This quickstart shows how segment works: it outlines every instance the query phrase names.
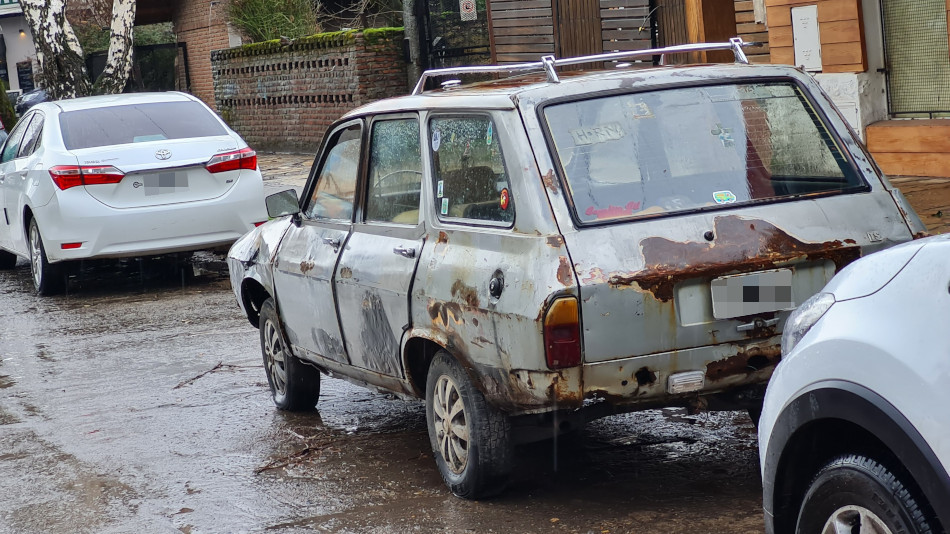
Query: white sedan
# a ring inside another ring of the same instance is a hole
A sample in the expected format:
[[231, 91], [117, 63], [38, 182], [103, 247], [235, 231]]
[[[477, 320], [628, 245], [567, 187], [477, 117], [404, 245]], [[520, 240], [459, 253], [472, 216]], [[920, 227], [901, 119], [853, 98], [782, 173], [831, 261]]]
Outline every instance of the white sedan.
[[946, 407], [950, 404], [950, 235], [942, 235], [907, 243], [866, 257], [843, 269], [821, 292], [808, 300], [789, 317], [783, 335], [783, 358], [769, 383], [759, 424], [759, 442], [767, 533], [945, 533], [950, 526], [950, 420]]
[[255, 152], [211, 110], [195, 97], [180, 93], [141, 93], [91, 97], [37, 104], [21, 118], [0, 151], [0, 269], [13, 269], [18, 255], [30, 260], [35, 288], [40, 295], [54, 294], [65, 288], [68, 260], [133, 257], [183, 252], [229, 245], [244, 233], [267, 220], [263, 199], [263, 185]]

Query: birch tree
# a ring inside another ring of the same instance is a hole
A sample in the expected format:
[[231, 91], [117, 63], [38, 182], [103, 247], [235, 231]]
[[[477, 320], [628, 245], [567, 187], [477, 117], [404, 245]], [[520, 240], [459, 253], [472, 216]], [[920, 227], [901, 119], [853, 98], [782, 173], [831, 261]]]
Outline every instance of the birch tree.
[[66, 16], [66, 0], [19, 0], [24, 16], [32, 31], [39, 70], [37, 81], [49, 94], [51, 99], [61, 99], [94, 94], [119, 93], [124, 87], [132, 68], [132, 31], [135, 15], [135, 0], [113, 0], [113, 6], [110, 30], [111, 35], [106, 67], [94, 85], [89, 81], [80, 44]]

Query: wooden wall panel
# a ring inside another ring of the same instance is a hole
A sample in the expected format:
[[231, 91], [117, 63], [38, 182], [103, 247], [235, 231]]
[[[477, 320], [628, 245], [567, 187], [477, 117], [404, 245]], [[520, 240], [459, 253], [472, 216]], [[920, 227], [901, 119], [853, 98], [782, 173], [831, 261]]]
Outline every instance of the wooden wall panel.
[[745, 52], [751, 63], [771, 63], [769, 33], [765, 24], [755, 22], [753, 2], [748, 0], [735, 0], [735, 16], [737, 35], [747, 42], [756, 42], [763, 43], [763, 46], [755, 47], [745, 48]]
[[649, 4], [649, 0], [600, 0], [600, 7], [602, 50], [606, 52], [650, 49], [652, 45], [651, 33], [652, 29]]
[[492, 23], [491, 29], [494, 46], [494, 61], [501, 64], [534, 61], [538, 61], [542, 55], [550, 55], [555, 53], [555, 19], [551, 0], [489, 0]]
[[862, 5], [861, 0], [766, 0], [771, 62], [779, 64], [794, 64], [794, 54], [791, 15], [791, 8], [817, 4], [820, 36], [822, 47], [822, 71], [830, 73], [835, 72], [863, 72], [868, 70], [866, 47], [864, 36]]

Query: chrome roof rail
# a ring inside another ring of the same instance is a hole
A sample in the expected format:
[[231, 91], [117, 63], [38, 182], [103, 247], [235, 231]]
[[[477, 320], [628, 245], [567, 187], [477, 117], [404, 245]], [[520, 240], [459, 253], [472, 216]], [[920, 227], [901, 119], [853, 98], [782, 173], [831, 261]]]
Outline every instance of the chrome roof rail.
[[596, 62], [617, 60], [648, 56], [660, 55], [662, 65], [667, 54], [722, 50], [730, 50], [734, 53], [736, 63], [746, 64], [750, 62], [741, 48], [752, 45], [752, 43], [746, 43], [739, 37], [735, 37], [726, 42], [685, 44], [653, 49], [597, 54], [593, 55], [559, 59], [552, 56], [544, 56], [537, 62], [517, 63], [513, 64], [455, 67], [425, 70], [420, 77], [411, 94], [418, 95], [424, 91], [425, 83], [429, 78], [448, 75], [505, 73], [510, 74], [544, 70], [550, 83], [560, 83], [555, 67]]

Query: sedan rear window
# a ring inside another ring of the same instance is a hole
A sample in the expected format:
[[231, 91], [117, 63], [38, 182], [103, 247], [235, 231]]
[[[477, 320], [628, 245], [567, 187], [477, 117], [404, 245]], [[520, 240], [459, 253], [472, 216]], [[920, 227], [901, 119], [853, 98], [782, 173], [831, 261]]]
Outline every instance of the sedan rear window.
[[801, 90], [794, 84], [777, 82], [693, 87], [609, 96], [551, 105], [543, 112], [579, 222], [588, 223], [659, 215], [689, 210], [709, 209], [802, 196], [823, 195], [866, 189], [866, 185]]
[[59, 115], [64, 144], [68, 150], [141, 142], [226, 135], [226, 131], [214, 115], [198, 102], [185, 101], [181, 102], [167, 102], [112, 106], [65, 112]]

